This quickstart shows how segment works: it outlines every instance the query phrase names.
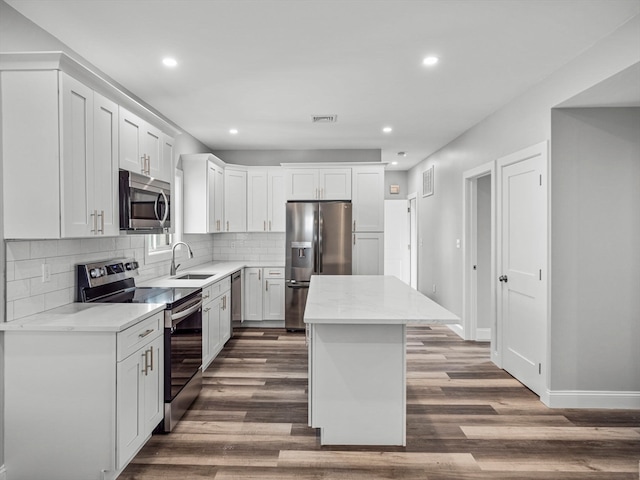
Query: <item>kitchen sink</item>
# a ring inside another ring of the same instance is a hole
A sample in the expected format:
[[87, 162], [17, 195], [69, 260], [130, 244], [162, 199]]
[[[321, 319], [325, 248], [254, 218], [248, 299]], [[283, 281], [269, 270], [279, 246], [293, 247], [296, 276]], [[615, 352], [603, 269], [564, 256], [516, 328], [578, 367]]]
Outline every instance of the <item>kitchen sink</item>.
[[177, 277], [173, 277], [173, 279], [198, 280], [202, 280], [207, 279], [216, 275], [217, 274], [200, 274], [194, 273], [192, 274], [185, 274]]

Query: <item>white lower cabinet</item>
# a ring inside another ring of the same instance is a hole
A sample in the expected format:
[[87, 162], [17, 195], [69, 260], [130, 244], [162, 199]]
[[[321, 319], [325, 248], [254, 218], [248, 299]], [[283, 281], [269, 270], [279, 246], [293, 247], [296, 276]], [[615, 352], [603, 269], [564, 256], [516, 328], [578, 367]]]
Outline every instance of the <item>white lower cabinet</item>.
[[372, 233], [354, 232], [352, 235], [352, 275], [384, 275], [384, 232]]
[[89, 480], [114, 480], [149, 438], [153, 430], [163, 418], [164, 399], [163, 395], [164, 331], [163, 313], [159, 312], [120, 332], [101, 331], [4, 331], [5, 407], [5, 465], [8, 479]]
[[128, 462], [144, 444], [148, 436], [163, 418], [164, 408], [162, 385], [163, 379], [162, 375], [163, 367], [162, 363], [163, 337], [157, 337], [154, 341], [138, 350], [122, 361], [117, 364], [117, 381], [118, 385], [117, 394], [117, 465], [118, 469], [124, 468]]
[[203, 357], [202, 370], [204, 371], [213, 361], [230, 337], [231, 333], [231, 315], [230, 292], [230, 277], [226, 278], [204, 288], [203, 293]]
[[278, 320], [284, 320], [284, 268], [265, 268], [251, 267], [244, 270], [244, 290], [243, 294], [244, 302], [244, 320], [249, 321]]

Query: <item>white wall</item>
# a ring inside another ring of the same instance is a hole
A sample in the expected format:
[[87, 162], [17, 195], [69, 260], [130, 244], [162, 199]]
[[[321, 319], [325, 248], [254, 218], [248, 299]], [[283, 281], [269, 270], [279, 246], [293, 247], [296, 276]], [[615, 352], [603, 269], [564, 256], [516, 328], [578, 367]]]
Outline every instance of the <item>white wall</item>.
[[[462, 315], [462, 250], [456, 248], [456, 239], [462, 239], [462, 172], [551, 138], [551, 108], [640, 61], [640, 49], [638, 45], [638, 32], [640, 28], [640, 16], [636, 16], [613, 33], [522, 95], [469, 130], [409, 171], [409, 190], [418, 190], [419, 233], [419, 270], [418, 289], [458, 315]], [[430, 165], [435, 167], [435, 195], [422, 198], [421, 174]], [[578, 348], [558, 341], [551, 343], [552, 358], [556, 359], [563, 348]], [[552, 302], [550, 315], [552, 324], [556, 321], [554, 307]], [[556, 378], [555, 368], [561, 368], [553, 363], [550, 367], [552, 378]], [[552, 285], [552, 298], [563, 294]], [[564, 187], [552, 178], [554, 191]], [[600, 333], [592, 330], [590, 339], [596, 340]], [[553, 388], [572, 388], [555, 382]], [[555, 204], [551, 197], [551, 215], [554, 216]], [[551, 161], [553, 165], [558, 159], [554, 157]], [[434, 283], [438, 289], [432, 293]], [[553, 329], [563, 328], [556, 324]], [[627, 364], [619, 368], [630, 368]]]
[[[408, 191], [408, 175], [406, 171], [385, 170], [384, 183], [384, 190], [385, 200], [389, 200], [406, 199], [409, 193], [413, 193]], [[390, 185], [397, 185], [401, 188], [399, 194], [390, 194]]]
[[552, 116], [551, 171], [552, 207], [551, 349], [553, 369], [551, 373], [551, 390], [569, 390], [640, 391], [640, 108], [585, 108], [581, 109], [554, 109]]

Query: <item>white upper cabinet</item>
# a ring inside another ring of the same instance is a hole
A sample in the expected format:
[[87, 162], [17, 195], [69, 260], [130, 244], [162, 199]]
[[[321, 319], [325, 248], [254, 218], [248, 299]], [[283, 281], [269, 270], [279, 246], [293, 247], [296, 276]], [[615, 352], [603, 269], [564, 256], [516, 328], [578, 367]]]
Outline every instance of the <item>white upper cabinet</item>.
[[175, 139], [167, 134], [163, 134], [162, 149], [162, 158], [163, 160], [161, 166], [163, 170], [158, 178], [165, 179], [163, 178], [168, 178], [169, 183], [173, 183], [174, 173], [175, 175], [174, 156], [174, 149]]
[[[119, 162], [120, 168], [162, 180], [171, 183], [172, 179], [172, 150], [173, 142], [172, 138], [165, 139], [165, 135], [161, 131], [138, 116], [120, 106], [119, 131], [120, 136], [119, 151]], [[171, 151], [166, 151], [165, 142], [171, 146]]]
[[250, 169], [247, 173], [247, 232], [285, 232], [285, 213], [284, 174], [282, 168], [276, 167], [272, 169]]
[[224, 199], [224, 204], [225, 232], [245, 232], [247, 229], [247, 171], [227, 167], [224, 171]]
[[54, 71], [2, 71], [3, 183], [5, 203], [5, 238], [60, 238], [118, 234], [117, 203], [117, 105], [65, 73]]
[[286, 200], [351, 200], [351, 168], [285, 168]]
[[224, 227], [223, 219], [224, 207], [224, 169], [212, 160], [217, 158], [209, 154], [182, 155], [183, 184], [183, 225], [184, 233], [211, 233], [222, 232]]
[[384, 166], [371, 166], [353, 167], [352, 174], [353, 195], [352, 200], [353, 207], [352, 214], [352, 218], [353, 224], [351, 229], [355, 232], [380, 232], [384, 230]]

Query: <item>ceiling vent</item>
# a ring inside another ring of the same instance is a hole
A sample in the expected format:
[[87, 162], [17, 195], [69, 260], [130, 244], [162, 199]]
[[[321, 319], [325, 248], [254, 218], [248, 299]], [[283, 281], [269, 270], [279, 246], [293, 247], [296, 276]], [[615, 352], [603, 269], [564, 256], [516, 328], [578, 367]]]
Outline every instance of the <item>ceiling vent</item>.
[[312, 123], [333, 123], [337, 122], [337, 115], [333, 114], [334, 115], [312, 115]]

